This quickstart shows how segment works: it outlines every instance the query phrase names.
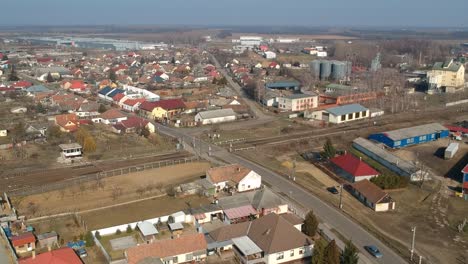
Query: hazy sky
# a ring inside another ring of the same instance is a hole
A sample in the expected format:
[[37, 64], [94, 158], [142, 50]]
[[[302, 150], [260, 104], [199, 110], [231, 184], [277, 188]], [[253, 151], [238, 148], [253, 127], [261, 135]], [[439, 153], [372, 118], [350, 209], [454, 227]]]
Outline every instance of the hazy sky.
[[150, 0], [1, 0], [0, 5], [0, 25], [72, 25], [109, 24], [124, 25], [129, 24], [202, 25], [292, 25], [315, 26], [413, 26], [468, 27], [468, 0], [320, 0], [268, 0]]

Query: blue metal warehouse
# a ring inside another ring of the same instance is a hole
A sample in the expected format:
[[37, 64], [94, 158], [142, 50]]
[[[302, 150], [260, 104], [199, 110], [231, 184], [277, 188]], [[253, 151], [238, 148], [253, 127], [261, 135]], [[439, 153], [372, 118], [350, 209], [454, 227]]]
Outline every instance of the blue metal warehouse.
[[296, 81], [280, 81], [276, 82], [266, 83], [266, 88], [271, 89], [284, 89], [299, 90], [300, 83]]
[[436, 123], [429, 124], [406, 128], [385, 132], [370, 135], [369, 138], [370, 139], [384, 144], [391, 148], [400, 148], [412, 145], [424, 143], [437, 140], [441, 138], [445, 138], [449, 136], [449, 130], [441, 124]]

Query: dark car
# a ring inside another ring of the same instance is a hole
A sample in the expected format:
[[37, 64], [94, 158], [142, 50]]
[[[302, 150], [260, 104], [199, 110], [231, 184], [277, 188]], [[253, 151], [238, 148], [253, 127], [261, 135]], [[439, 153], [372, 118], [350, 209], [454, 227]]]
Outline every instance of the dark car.
[[383, 255], [376, 246], [370, 245], [371, 246], [366, 246], [364, 247], [370, 254], [376, 258], [382, 258], [383, 256]]
[[340, 192], [334, 187], [328, 187], [327, 190], [328, 191], [333, 194], [337, 194]]

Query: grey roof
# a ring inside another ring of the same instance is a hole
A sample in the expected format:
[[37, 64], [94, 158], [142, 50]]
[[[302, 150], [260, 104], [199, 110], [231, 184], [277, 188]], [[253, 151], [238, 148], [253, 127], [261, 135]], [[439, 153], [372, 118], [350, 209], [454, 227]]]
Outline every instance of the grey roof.
[[143, 235], [144, 236], [146, 236], [158, 234], [158, 232], [157, 230], [152, 223], [145, 221], [138, 223], [137, 225], [139, 229]]
[[244, 236], [237, 238], [233, 238], [232, 240], [236, 247], [242, 252], [244, 256], [246, 256], [254, 254], [261, 253], [262, 251], [250, 238], [246, 236]]
[[50, 232], [37, 235], [37, 239], [40, 240], [46, 239], [49, 238], [56, 237], [59, 235], [54, 231]]
[[70, 143], [68, 144], [60, 144], [59, 146], [62, 150], [71, 149], [81, 148], [83, 147], [79, 144], [77, 143]]
[[230, 116], [236, 116], [236, 113], [230, 108], [226, 109], [222, 109], [205, 111], [199, 112], [198, 115], [203, 119], [207, 119], [223, 117]]
[[46, 92], [51, 91], [48, 88], [42, 85], [35, 85], [33, 86], [32, 86], [26, 89], [26, 91], [31, 93]]
[[389, 138], [395, 141], [425, 135], [431, 134], [442, 131], [448, 130], [448, 129], [439, 123], [432, 123], [424, 125], [423, 125], [395, 130], [382, 133], [385, 135]]
[[458, 72], [458, 71], [463, 64], [459, 62], [456, 62], [452, 60], [449, 60], [445, 62], [438, 62], [434, 63], [432, 70], [438, 70], [449, 71]]
[[183, 223], [169, 223], [169, 226], [170, 230], [180, 230], [184, 228], [182, 224]]
[[393, 165], [397, 166], [400, 170], [404, 173], [399, 175], [408, 177], [421, 170], [413, 164], [398, 157], [394, 155], [380, 146], [366, 139], [360, 137], [353, 140], [353, 144], [358, 145], [364, 148], [378, 157]]
[[259, 210], [263, 208], [274, 208], [279, 206], [285, 204], [283, 200], [276, 194], [271, 191], [271, 190], [265, 188], [260, 190], [256, 191], [251, 199], [252, 206], [258, 210]]
[[349, 105], [345, 105], [326, 109], [326, 111], [333, 115], [338, 116], [344, 115], [352, 113], [367, 111], [368, 109], [359, 104], [347, 104]]

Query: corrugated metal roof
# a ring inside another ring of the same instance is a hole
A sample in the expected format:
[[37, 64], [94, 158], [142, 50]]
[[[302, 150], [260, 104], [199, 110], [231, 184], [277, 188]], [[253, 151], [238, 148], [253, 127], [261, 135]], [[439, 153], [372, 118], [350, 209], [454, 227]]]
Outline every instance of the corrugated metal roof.
[[352, 113], [367, 111], [368, 109], [359, 104], [348, 104], [350, 105], [346, 105], [330, 108], [326, 110], [326, 111], [333, 115], [338, 116], [344, 115]]
[[242, 252], [244, 256], [246, 256], [254, 254], [261, 253], [262, 251], [249, 237], [245, 236], [237, 238], [235, 238], [231, 239], [236, 247]]
[[236, 116], [236, 113], [230, 108], [226, 108], [228, 109], [222, 109], [206, 111], [199, 112], [198, 115], [203, 119], [207, 119], [223, 117], [232, 116]]
[[412, 127], [395, 130], [382, 133], [385, 135], [389, 138], [395, 141], [410, 138], [426, 135], [448, 130], [447, 128], [439, 123], [431, 123], [429, 124]]
[[158, 232], [154, 225], [149, 222], [145, 221], [142, 222], [137, 224], [137, 225], [139, 229], [143, 235], [144, 236], [146, 236], [158, 234]]
[[228, 209], [224, 211], [224, 212], [229, 219], [233, 219], [245, 217], [252, 215], [256, 215], [258, 213], [257, 212], [253, 207], [252, 205], [246, 205], [240, 207]]

